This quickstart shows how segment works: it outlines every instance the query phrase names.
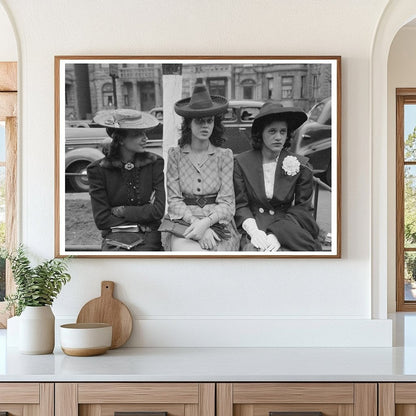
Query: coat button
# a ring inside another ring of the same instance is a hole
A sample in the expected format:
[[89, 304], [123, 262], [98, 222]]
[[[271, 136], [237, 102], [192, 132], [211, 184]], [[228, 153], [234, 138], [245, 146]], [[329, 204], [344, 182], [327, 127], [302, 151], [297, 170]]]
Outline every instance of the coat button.
[[199, 177], [197, 181], [200, 183], [201, 181], [201, 179]]
[[200, 192], [202, 190], [199, 188], [197, 188], [197, 191]]
[[269, 210], [269, 213], [272, 217], [275, 213], [275, 211], [273, 210]]
[[262, 214], [264, 213], [264, 210], [261, 206], [258, 211]]

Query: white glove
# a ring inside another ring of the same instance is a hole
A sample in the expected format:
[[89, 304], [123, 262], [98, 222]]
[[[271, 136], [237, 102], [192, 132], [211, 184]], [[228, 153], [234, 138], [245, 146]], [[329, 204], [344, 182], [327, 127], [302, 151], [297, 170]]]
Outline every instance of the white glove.
[[251, 242], [254, 246], [262, 251], [266, 250], [269, 244], [267, 238], [267, 236], [265, 232], [258, 229], [256, 222], [253, 218], [248, 218], [243, 222], [242, 227], [247, 233], [251, 237]]
[[268, 234], [267, 237], [268, 246], [266, 250], [267, 251], [273, 252], [278, 251], [278, 250], [281, 246], [281, 245], [277, 238], [274, 234]]

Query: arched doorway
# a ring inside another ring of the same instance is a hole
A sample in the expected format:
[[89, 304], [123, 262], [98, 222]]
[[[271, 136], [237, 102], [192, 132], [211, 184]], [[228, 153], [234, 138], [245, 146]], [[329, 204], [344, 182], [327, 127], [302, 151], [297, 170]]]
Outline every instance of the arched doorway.
[[[371, 238], [372, 272], [372, 316], [376, 319], [386, 319], [388, 310], [387, 300], [395, 291], [395, 281], [391, 281], [395, 275], [395, 228], [391, 226], [395, 221], [395, 206], [394, 202], [395, 188], [395, 162], [392, 162], [391, 153], [391, 141], [396, 139], [389, 134], [389, 120], [395, 115], [395, 110], [392, 111], [389, 102], [388, 73], [388, 61], [390, 48], [397, 33], [401, 28], [416, 17], [416, 5], [414, 0], [398, 0], [389, 3], [380, 19], [373, 45], [371, 61], [371, 125], [372, 147], [371, 151], [372, 177], [371, 199], [372, 203], [372, 234]], [[391, 307], [389, 300], [389, 311], [392, 312]]]

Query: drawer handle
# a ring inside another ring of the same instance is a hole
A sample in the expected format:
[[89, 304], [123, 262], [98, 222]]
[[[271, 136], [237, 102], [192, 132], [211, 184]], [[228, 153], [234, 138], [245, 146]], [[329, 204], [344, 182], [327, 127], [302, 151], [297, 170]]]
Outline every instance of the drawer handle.
[[323, 416], [322, 412], [302, 412], [296, 411], [290, 412], [292, 411], [286, 412], [269, 412], [269, 416]]
[[114, 416], [167, 416], [167, 412], [160, 412], [142, 411], [139, 411], [135, 412], [116, 412], [115, 411]]

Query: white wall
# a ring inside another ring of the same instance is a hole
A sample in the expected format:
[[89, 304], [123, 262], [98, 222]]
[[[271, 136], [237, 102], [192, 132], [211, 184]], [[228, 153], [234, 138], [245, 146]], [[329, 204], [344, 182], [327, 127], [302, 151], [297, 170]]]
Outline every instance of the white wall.
[[282, 0], [213, 0], [209, 1], [175, 0], [156, 1], [70, 0], [0, 0], [10, 11], [21, 41], [20, 83], [21, 99], [20, 115], [21, 199], [21, 240], [37, 255], [50, 258], [54, 252], [54, 55], [170, 55], [175, 54], [234, 55], [341, 55], [342, 62], [342, 259], [274, 259], [270, 260], [218, 259], [73, 259], [71, 269], [72, 279], [54, 305], [54, 311], [60, 320], [72, 320], [86, 301], [99, 295], [100, 280], [107, 279], [116, 281], [116, 295], [126, 303], [137, 320], [135, 333], [131, 345], [391, 345], [390, 323], [386, 320], [387, 306], [385, 293], [377, 298], [377, 310], [372, 321], [372, 226], [371, 209], [370, 68], [371, 48], [377, 25], [388, 0], [300, 0], [293, 2]]
[[13, 29], [11, 21], [4, 7], [0, 6], [0, 61], [18, 61], [18, 53], [16, 39]]
[[396, 268], [395, 253], [396, 248], [395, 241], [395, 234], [396, 230], [395, 223], [395, 207], [396, 185], [395, 178], [396, 156], [396, 121], [395, 117], [396, 113], [396, 88], [412, 88], [416, 87], [416, 54], [414, 50], [414, 46], [416, 42], [416, 26], [411, 26], [402, 28], [395, 37], [391, 45], [388, 63], [388, 144], [387, 152], [388, 156], [387, 171], [388, 169], [388, 206], [389, 218], [388, 239], [389, 261], [388, 266], [389, 286], [388, 307], [389, 311], [394, 312], [396, 307], [395, 300], [396, 291], [395, 284], [395, 272]]

